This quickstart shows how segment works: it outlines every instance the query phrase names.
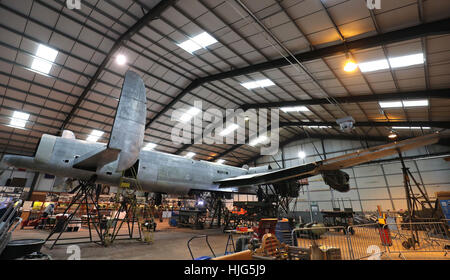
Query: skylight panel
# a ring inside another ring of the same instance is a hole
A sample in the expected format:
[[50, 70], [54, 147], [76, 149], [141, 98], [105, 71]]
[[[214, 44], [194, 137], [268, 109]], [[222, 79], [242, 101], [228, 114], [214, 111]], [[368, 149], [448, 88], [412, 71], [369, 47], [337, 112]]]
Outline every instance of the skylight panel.
[[196, 153], [190, 152], [189, 152], [184, 156], [187, 158], [191, 158], [196, 155]]
[[306, 153], [303, 151], [299, 151], [298, 156], [300, 159], [304, 159], [306, 157]]
[[196, 51], [202, 48], [205, 48], [219, 41], [216, 40], [216, 39], [206, 32], [204, 32], [200, 34], [181, 43], [177, 45], [182, 48], [186, 51], [192, 54]]
[[413, 65], [422, 64], [424, 63], [424, 60], [423, 53], [417, 53], [419, 54], [415, 54], [397, 57], [391, 58], [389, 60], [390, 63], [392, 68], [406, 67], [409, 66]]
[[414, 130], [427, 129], [431, 129], [431, 127], [407, 127], [397, 126], [393, 126], [392, 129], [410, 129]]
[[402, 107], [402, 101], [391, 101], [389, 102], [379, 102], [380, 107], [383, 108], [391, 108]]
[[39, 45], [36, 52], [36, 56], [33, 60], [32, 62], [31, 69], [42, 73], [47, 74], [49, 73], [56, 58], [58, 54], [58, 51], [42, 44], [39, 44]]
[[263, 136], [260, 136], [256, 138], [251, 141], [250, 141], [249, 145], [251, 146], [255, 146], [261, 143], [265, 143], [264, 142], [268, 141], [268, 140], [267, 136], [261, 135]]
[[10, 122], [10, 125], [16, 127], [20, 128], [24, 128], [28, 120], [30, 115], [28, 113], [17, 111], [16, 110], [13, 114], [13, 116]]
[[220, 132], [221, 137], [222, 136], [225, 136], [229, 134], [239, 128], [240, 127], [236, 124], [232, 124], [230, 125], [226, 128]]
[[261, 88], [276, 85], [269, 79], [261, 79], [263, 80], [259, 80], [250, 82], [241, 83], [242, 86], [250, 90], [251, 89], [257, 88]]
[[157, 145], [153, 143], [148, 143], [144, 146], [143, 150], [149, 151], [154, 149]]
[[390, 68], [389, 67], [388, 61], [385, 59], [381, 59], [383, 60], [379, 60], [362, 63], [359, 63], [358, 66], [360, 68], [361, 72], [368, 72], [381, 70], [386, 69]]
[[104, 134], [104, 132], [97, 130], [93, 130], [89, 136], [87, 137], [86, 141], [91, 142], [97, 142], [100, 137]]
[[180, 121], [184, 123], [190, 121], [193, 117], [201, 112], [201, 110], [195, 107], [192, 107], [184, 113], [180, 118]]
[[286, 113], [291, 112], [309, 112], [310, 110], [305, 106], [296, 106], [294, 107], [286, 107], [280, 108], [282, 111]]
[[226, 161], [223, 159], [218, 159], [216, 162], [216, 163], [221, 164], [222, 164]]
[[423, 100], [413, 100], [403, 101], [404, 108], [405, 107], [415, 107], [424, 106], [428, 106], [429, 103], [427, 99]]

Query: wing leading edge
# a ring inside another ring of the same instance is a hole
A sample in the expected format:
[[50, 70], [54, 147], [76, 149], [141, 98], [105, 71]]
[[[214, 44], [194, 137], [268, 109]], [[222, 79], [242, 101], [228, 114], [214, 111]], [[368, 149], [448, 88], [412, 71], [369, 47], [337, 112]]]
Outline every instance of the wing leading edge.
[[346, 168], [368, 162], [409, 150], [437, 143], [439, 140], [439, 133], [434, 133], [384, 145], [377, 146], [341, 156], [325, 160], [293, 167], [268, 172], [253, 174], [248, 174], [216, 181], [214, 183], [219, 185], [219, 187], [236, 187], [254, 185], [271, 184], [279, 182], [305, 178], [331, 171]]

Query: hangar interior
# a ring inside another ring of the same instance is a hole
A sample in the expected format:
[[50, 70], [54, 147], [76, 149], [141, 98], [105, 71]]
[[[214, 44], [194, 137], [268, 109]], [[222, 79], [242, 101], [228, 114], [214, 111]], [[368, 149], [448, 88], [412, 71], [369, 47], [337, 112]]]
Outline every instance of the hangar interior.
[[[127, 72], [132, 71], [139, 76], [145, 88], [146, 104], [143, 141], [140, 153], [157, 152], [175, 155], [201, 167], [207, 161], [214, 166], [245, 167], [239, 175], [258, 167], [270, 166], [271, 170], [286, 169], [347, 155], [380, 145], [393, 145], [407, 139], [435, 134], [440, 136], [433, 144], [391, 154], [341, 169], [348, 175], [349, 191], [341, 192], [328, 186], [321, 174], [298, 178], [296, 194], [277, 198], [276, 203], [287, 203], [288, 213], [262, 214], [259, 196], [248, 192], [220, 195], [174, 193], [169, 184], [136, 189], [137, 203], [152, 201], [151, 216], [145, 223], [155, 225], [149, 232], [143, 229], [139, 218], [133, 221], [145, 246], [133, 240], [114, 241], [114, 246], [82, 245], [82, 259], [194, 259], [190, 245], [198, 255], [264, 259], [276, 258], [313, 259], [365, 259], [375, 257], [366, 250], [367, 245], [379, 244], [382, 252], [376, 256], [388, 259], [448, 259], [450, 215], [447, 204], [450, 198], [450, 66], [450, 2], [438, 0], [260, 0], [83, 0], [79, 1], [49, 0], [0, 1], [0, 155], [1, 159], [0, 200], [5, 218], [18, 198], [23, 204], [16, 209], [22, 219], [20, 228], [1, 228], [1, 238], [46, 240], [59, 223], [49, 224], [43, 215], [50, 204], [57, 204], [50, 216], [63, 215], [73, 197], [66, 177], [50, 167], [42, 170], [7, 163], [7, 156], [35, 157], [44, 133], [85, 143], [110, 144]], [[262, 138], [256, 137], [261, 120], [250, 118], [232, 128], [225, 116], [227, 110], [279, 110], [279, 123], [267, 131], [279, 137], [279, 149], [271, 155], [261, 155]], [[162, 157], [148, 166], [170, 179], [188, 169], [191, 173], [175, 184], [198, 191], [192, 182], [203, 176], [202, 170], [182, 165], [171, 165], [172, 158]], [[118, 221], [127, 220], [127, 211], [118, 211], [116, 198], [122, 191], [122, 178], [119, 184], [98, 182], [97, 203], [119, 215]], [[276, 256], [261, 253], [264, 231], [254, 245], [249, 236], [261, 229], [264, 218], [287, 252]], [[200, 123], [193, 122], [192, 129], [222, 126], [213, 136], [190, 135], [187, 143], [173, 142], [173, 132], [186, 116], [188, 124], [200, 115]], [[43, 247], [41, 256], [67, 260], [66, 246], [72, 242], [54, 248], [49, 241]], [[84, 156], [69, 145], [64, 149], [75, 151], [70, 160], [56, 155], [61, 165], [74, 163]], [[87, 228], [82, 222], [78, 232], [56, 231], [61, 236], [86, 236]], [[312, 255], [313, 239], [323, 240], [323, 256]], [[194, 237], [206, 234], [215, 253]], [[220, 132], [221, 138], [231, 135], [231, 142], [209, 143]], [[296, 241], [281, 233], [295, 230]], [[145, 172], [141, 168], [135, 170], [136, 182]], [[340, 120], [350, 117], [350, 127], [343, 127]], [[185, 112], [180, 118], [174, 117], [177, 111]], [[405, 191], [409, 182], [412, 190]], [[369, 2], [381, 4], [370, 7]]]

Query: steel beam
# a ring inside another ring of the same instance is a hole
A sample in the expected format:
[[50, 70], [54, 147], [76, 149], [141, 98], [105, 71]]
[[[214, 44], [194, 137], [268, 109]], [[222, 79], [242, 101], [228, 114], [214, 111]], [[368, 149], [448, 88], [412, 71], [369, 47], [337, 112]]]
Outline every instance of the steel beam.
[[[450, 87], [445, 89], [427, 90], [420, 91], [402, 92], [398, 92], [382, 94], [359, 95], [340, 97], [333, 97], [339, 103], [358, 103], [383, 101], [394, 100], [407, 100], [423, 98], [442, 98], [446, 99], [450, 98]], [[314, 105], [329, 104], [329, 100], [324, 98], [318, 99], [311, 99], [295, 101], [276, 102], [253, 104], [246, 104], [241, 107], [245, 110], [253, 108], [271, 108], [286, 107], [299, 106]]]
[[[450, 121], [367, 121], [362, 122], [355, 122], [352, 126], [359, 127], [382, 127], [399, 126], [406, 127], [404, 126], [411, 127], [430, 127], [450, 129]], [[335, 122], [301, 122], [294, 121], [290, 122], [280, 122], [279, 125], [280, 127], [299, 126], [340, 126]]]

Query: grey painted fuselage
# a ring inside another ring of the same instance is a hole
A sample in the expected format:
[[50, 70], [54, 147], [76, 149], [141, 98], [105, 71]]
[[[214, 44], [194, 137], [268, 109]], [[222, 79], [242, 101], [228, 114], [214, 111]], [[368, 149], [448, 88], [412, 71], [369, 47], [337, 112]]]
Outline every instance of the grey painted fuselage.
[[[153, 151], [141, 150], [139, 154], [138, 180], [144, 191], [174, 194], [186, 194], [191, 190], [218, 191], [235, 191], [238, 189], [220, 189], [212, 182], [222, 179], [255, 172], [262, 169], [252, 170], [203, 161], [199, 161], [179, 156]], [[116, 172], [118, 161], [110, 162], [94, 172], [72, 167], [74, 160], [81, 155], [104, 148], [105, 144], [88, 142], [81, 140], [64, 138], [44, 134], [38, 147], [35, 157], [30, 157], [10, 155], [5, 155], [3, 160], [6, 164], [19, 168], [24, 168], [47, 173], [62, 177], [66, 177], [87, 180], [96, 174], [98, 183], [118, 186], [122, 172]]]

